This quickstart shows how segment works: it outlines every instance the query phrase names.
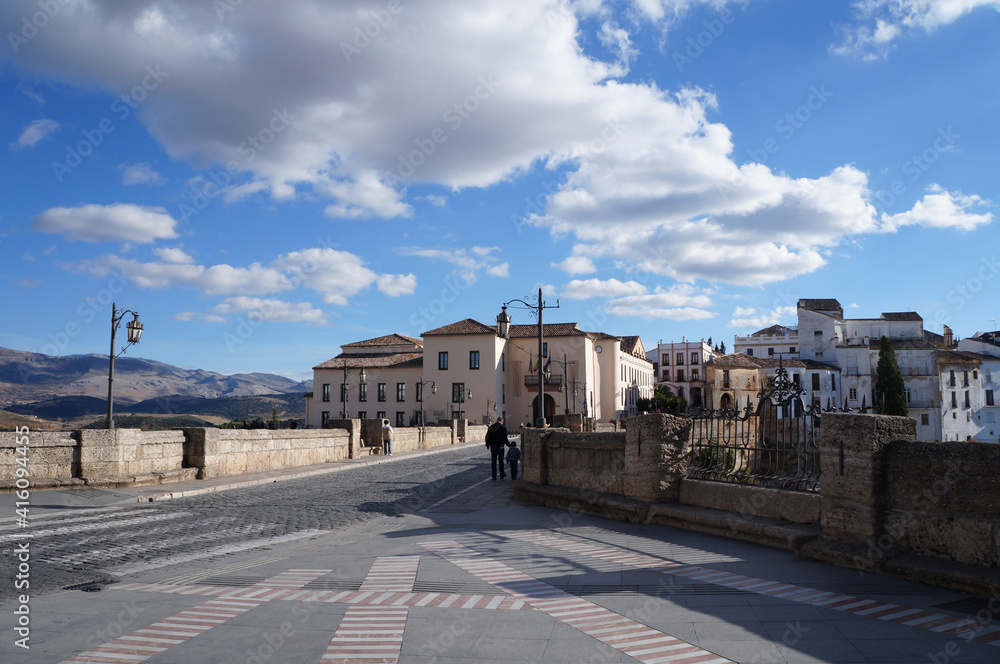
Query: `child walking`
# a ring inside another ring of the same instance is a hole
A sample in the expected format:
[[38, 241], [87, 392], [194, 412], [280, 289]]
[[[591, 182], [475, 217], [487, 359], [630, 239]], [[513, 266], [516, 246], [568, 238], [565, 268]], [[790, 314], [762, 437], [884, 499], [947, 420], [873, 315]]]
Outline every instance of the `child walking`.
[[509, 464], [512, 480], [516, 480], [518, 476], [518, 472], [519, 462], [521, 458], [521, 452], [517, 446], [516, 441], [512, 442], [511, 443], [506, 455], [508, 464]]

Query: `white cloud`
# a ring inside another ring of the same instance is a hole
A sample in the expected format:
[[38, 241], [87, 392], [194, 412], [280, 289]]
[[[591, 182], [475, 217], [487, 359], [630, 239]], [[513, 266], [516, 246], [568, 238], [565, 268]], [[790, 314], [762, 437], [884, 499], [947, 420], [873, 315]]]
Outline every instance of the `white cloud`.
[[585, 299], [593, 297], [617, 297], [637, 295], [646, 293], [646, 287], [636, 281], [622, 282], [616, 279], [603, 280], [597, 279], [573, 280], [567, 283], [561, 290], [561, 296], [567, 299]]
[[32, 225], [34, 229], [48, 233], [64, 234], [68, 239], [90, 242], [114, 241], [118, 240], [142, 243], [149, 243], [159, 239], [169, 239], [178, 237], [175, 228], [176, 222], [164, 208], [115, 203], [110, 205], [89, 204], [72, 208], [60, 207], [50, 208], [34, 218]]
[[678, 284], [667, 289], [658, 286], [653, 293], [629, 295], [609, 300], [603, 308], [610, 314], [624, 316], [635, 316], [652, 319], [685, 320], [699, 320], [711, 318], [717, 315], [705, 309], [713, 304], [708, 295], [692, 286], [685, 284]]
[[761, 329], [776, 324], [780, 324], [782, 320], [794, 319], [797, 315], [797, 310], [795, 306], [780, 306], [769, 311], [759, 310], [753, 307], [741, 307], [737, 306], [732, 314], [733, 318], [727, 323], [726, 327]]
[[127, 186], [131, 185], [142, 184], [162, 185], [166, 183], [166, 179], [152, 168], [148, 163], [139, 163], [135, 164], [123, 164], [118, 167], [123, 173], [123, 185]]
[[[336, 218], [405, 217], [412, 213], [406, 191], [428, 183], [454, 192], [511, 180], [534, 168], [561, 168], [567, 175], [528, 221], [575, 240], [572, 259], [560, 263], [572, 274], [585, 274], [600, 257], [690, 284], [697, 279], [754, 286], [812, 272], [825, 264], [827, 251], [852, 236], [880, 231], [865, 172], [846, 164], [819, 177], [797, 178], [758, 164], [738, 164], [729, 128], [711, 120], [717, 100], [699, 88], [665, 91], [650, 83], [615, 81], [632, 52], [632, 40], [597, 1], [565, 4], [562, 0], [412, 0], [384, 26], [371, 22], [385, 1], [244, 3], [220, 19], [214, 6], [201, 0], [92, 0], [69, 21], [52, 21], [45, 37], [20, 53], [18, 66], [119, 93], [136, 86], [134, 62], [157, 62], [171, 78], [147, 97], [138, 117], [171, 157], [201, 164], [234, 164], [241, 173], [223, 197], [231, 200], [265, 190], [274, 197], [315, 196], [327, 201], [326, 214]], [[632, 18], [666, 29], [697, 7], [723, 8], [735, 4], [721, 0], [634, 0]], [[487, 270], [501, 271], [499, 258], [481, 265], [470, 251], [460, 251], [451, 262], [469, 280]], [[984, 3], [974, 0], [920, 1], [941, 21]], [[889, 13], [877, 37], [890, 44], [894, 36], [889, 0], [870, 0], [872, 9]], [[605, 62], [588, 55], [582, 45], [602, 38], [616, 53]], [[0, 6], [0, 17], [16, 24], [24, 12], [10, 4]], [[376, 33], [367, 46], [346, 48], [368, 26]], [[597, 19], [580, 22], [575, 11]]]
[[164, 263], [190, 264], [195, 262], [194, 258], [182, 250], [177, 248], [158, 248], [153, 250], [153, 253], [157, 255]]
[[988, 202], [977, 196], [949, 192], [936, 185], [931, 185], [928, 189], [929, 193], [915, 203], [911, 210], [894, 215], [882, 214], [883, 230], [893, 232], [904, 226], [916, 226], [967, 231], [973, 230], [979, 226], [991, 223], [994, 217], [992, 213], [975, 214], [967, 211], [972, 207], [988, 205]]
[[509, 276], [509, 266], [506, 262], [501, 263], [498, 257], [492, 254], [500, 252], [499, 247], [474, 246], [467, 249], [455, 249], [451, 250], [415, 247], [406, 247], [398, 250], [400, 254], [407, 256], [414, 256], [432, 260], [439, 260], [456, 266], [455, 274], [461, 277], [468, 286], [477, 281], [480, 273], [484, 271], [490, 276], [503, 278]]
[[509, 277], [509, 263], [505, 262], [487, 268], [486, 271], [490, 276], [504, 278]]
[[185, 322], [189, 322], [193, 321], [213, 323], [223, 323], [227, 322], [227, 318], [218, 315], [192, 312], [181, 312], [170, 317], [174, 320]]
[[403, 275], [389, 275], [387, 274], [379, 276], [376, 282], [378, 290], [392, 297], [414, 294], [417, 286], [417, 277], [411, 273]]
[[39, 142], [49, 135], [57, 130], [60, 126], [57, 122], [51, 119], [39, 119], [31, 122], [23, 131], [17, 141], [13, 145], [13, 149], [18, 150], [34, 146]]
[[558, 268], [572, 275], [585, 274], [591, 274], [597, 271], [596, 266], [590, 258], [585, 256], [570, 256], [558, 263], [552, 263], [550, 267]]
[[861, 24], [845, 28], [842, 43], [830, 47], [831, 51], [839, 55], [853, 56], [869, 61], [885, 57], [892, 50], [892, 43], [900, 36], [917, 32], [930, 33], [943, 26], [949, 25], [963, 16], [980, 8], [991, 8], [1000, 12], [1000, 0], [861, 0], [853, 3], [853, 7]]
[[314, 325], [321, 325], [327, 323], [324, 312], [307, 303], [292, 303], [281, 300], [240, 296], [228, 298], [222, 303], [208, 310], [210, 314], [220, 314], [247, 313], [249, 322], [303, 322]]

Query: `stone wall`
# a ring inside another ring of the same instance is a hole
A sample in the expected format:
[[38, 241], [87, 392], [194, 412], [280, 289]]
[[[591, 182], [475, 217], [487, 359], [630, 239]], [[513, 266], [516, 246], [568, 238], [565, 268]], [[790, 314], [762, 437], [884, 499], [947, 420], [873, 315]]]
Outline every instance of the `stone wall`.
[[342, 428], [324, 429], [301, 429], [289, 430], [192, 428], [183, 430], [188, 440], [187, 464], [198, 469], [198, 478], [202, 479], [251, 473], [342, 461], [350, 458], [350, 433]]
[[1000, 446], [992, 443], [960, 442], [935, 443], [919, 442], [892, 442], [884, 449], [885, 485], [883, 528], [874, 545], [886, 552], [909, 552], [979, 565], [1000, 566]]
[[79, 477], [79, 441], [73, 432], [31, 432], [27, 434], [28, 442], [26, 455], [18, 455], [16, 451], [25, 437], [14, 432], [0, 432], [0, 482], [12, 482], [16, 479], [17, 457], [26, 458], [27, 468], [31, 480]]
[[522, 460], [524, 481], [536, 484], [575, 488], [581, 490], [624, 495], [625, 434], [593, 434], [585, 437], [564, 429], [550, 429], [525, 428], [522, 440]]

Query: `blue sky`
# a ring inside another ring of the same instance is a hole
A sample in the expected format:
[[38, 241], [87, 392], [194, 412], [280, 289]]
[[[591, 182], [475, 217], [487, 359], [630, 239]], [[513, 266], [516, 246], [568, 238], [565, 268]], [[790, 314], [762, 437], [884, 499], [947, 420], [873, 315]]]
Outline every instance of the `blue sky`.
[[[0, 15], [5, 42], [0, 49], [0, 173], [0, 276], [5, 296], [0, 346], [59, 355], [108, 351], [111, 301], [139, 312], [147, 330], [130, 355], [227, 373], [262, 371], [302, 378], [346, 343], [395, 332], [412, 335], [468, 317], [491, 323], [505, 300], [532, 297], [539, 287], [559, 310], [546, 312], [546, 321], [578, 321], [583, 328], [642, 337], [644, 343], [707, 337], [725, 341], [775, 322], [793, 323], [796, 299], [836, 297], [850, 317], [873, 317], [884, 311], [919, 311], [932, 331], [947, 323], [962, 337], [992, 327], [999, 314], [996, 218], [1000, 4], [997, 0], [870, 0], [855, 3], [776, 0], [491, 1], [355, 0], [337, 2], [35, 0], [4, 2]], [[532, 322], [529, 312], [514, 310], [515, 322]]]

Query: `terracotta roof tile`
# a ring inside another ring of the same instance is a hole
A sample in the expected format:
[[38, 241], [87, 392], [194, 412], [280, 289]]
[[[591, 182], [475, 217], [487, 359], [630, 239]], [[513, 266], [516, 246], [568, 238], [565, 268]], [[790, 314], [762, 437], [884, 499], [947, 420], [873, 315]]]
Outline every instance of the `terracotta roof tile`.
[[343, 369], [346, 362], [347, 369], [372, 368], [422, 368], [423, 358], [422, 352], [388, 354], [384, 353], [363, 353], [341, 354], [312, 368], [315, 369]]
[[881, 314], [881, 318], [888, 321], [923, 321], [922, 317], [917, 312], [886, 312]]
[[423, 341], [420, 339], [394, 333], [394, 334], [384, 336], [366, 340], [343, 345], [342, 348], [353, 348], [402, 345], [416, 345], [422, 347]]
[[799, 299], [796, 307], [815, 311], [842, 311], [842, 306], [837, 299]]
[[[577, 323], [572, 323], [543, 324], [543, 336], [548, 337], [588, 336], [588, 333], [580, 329]], [[512, 325], [510, 329], [510, 338], [537, 338], [538, 330], [537, 324]]]
[[495, 326], [489, 326], [470, 318], [428, 331], [422, 333], [422, 336], [467, 335], [497, 334]]

